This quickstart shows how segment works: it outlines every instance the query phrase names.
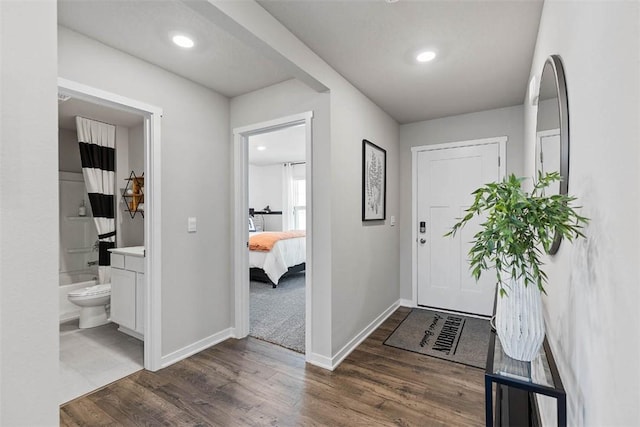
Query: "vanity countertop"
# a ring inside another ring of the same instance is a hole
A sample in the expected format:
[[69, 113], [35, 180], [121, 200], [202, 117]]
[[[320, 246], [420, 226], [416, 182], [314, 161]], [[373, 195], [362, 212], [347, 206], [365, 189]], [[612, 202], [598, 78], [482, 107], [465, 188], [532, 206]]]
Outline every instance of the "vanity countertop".
[[117, 248], [108, 249], [111, 253], [129, 256], [144, 257], [145, 255], [145, 250], [144, 246], [137, 246], [133, 247], [129, 247]]

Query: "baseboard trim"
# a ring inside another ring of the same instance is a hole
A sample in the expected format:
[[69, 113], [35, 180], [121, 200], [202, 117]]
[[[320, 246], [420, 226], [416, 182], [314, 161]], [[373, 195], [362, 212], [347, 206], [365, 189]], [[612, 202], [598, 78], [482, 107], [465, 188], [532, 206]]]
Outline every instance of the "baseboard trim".
[[144, 342], [144, 335], [136, 331], [130, 329], [123, 326], [119, 325], [118, 330], [119, 331], [121, 332], [137, 339]]
[[481, 319], [486, 320], [491, 319], [492, 315], [485, 315], [477, 314], [446, 309], [437, 307], [425, 306], [419, 306], [415, 308], [418, 308], [427, 310], [431, 310], [456, 315], [460, 315], [468, 317]]
[[79, 319], [80, 315], [80, 310], [76, 311], [78, 312], [65, 313], [65, 314], [60, 316], [59, 322], [60, 324], [73, 320]]
[[400, 299], [399, 302], [399, 306], [413, 308], [415, 307], [415, 305], [411, 299]]
[[161, 358], [161, 368], [164, 368], [206, 349], [221, 342], [233, 337], [234, 328], [228, 328], [224, 330], [175, 351]]
[[400, 299], [390, 306], [368, 325], [333, 356], [331, 360], [330, 370], [332, 371], [336, 369], [342, 361], [376, 329], [400, 306]]
[[311, 353], [306, 355], [306, 362], [324, 369], [332, 371], [333, 369], [332, 362], [331, 358], [315, 353]]

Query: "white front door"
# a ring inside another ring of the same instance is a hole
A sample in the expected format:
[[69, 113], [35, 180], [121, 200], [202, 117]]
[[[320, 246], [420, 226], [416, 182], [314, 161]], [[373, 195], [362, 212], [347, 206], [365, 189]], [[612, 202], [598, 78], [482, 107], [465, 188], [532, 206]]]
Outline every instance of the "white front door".
[[501, 143], [496, 140], [488, 143], [460, 146], [454, 148], [426, 149], [416, 152], [416, 214], [417, 224], [416, 255], [417, 305], [489, 316], [492, 312], [496, 282], [495, 275], [490, 272], [484, 273], [478, 282], [471, 276], [468, 260], [470, 243], [482, 220], [476, 217], [453, 237], [443, 237], [465, 212], [473, 200], [472, 192], [483, 184], [498, 181], [502, 178], [500, 163]]

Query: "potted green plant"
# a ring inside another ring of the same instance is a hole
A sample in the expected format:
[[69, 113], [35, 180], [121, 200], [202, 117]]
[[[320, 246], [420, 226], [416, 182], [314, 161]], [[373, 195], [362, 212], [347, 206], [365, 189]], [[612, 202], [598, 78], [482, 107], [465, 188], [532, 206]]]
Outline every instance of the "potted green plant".
[[566, 195], [545, 195], [545, 189], [562, 178], [557, 171], [543, 175], [539, 174], [530, 194], [522, 189], [524, 179], [511, 175], [501, 182], [486, 184], [473, 192], [474, 200], [464, 216], [447, 235], [453, 235], [476, 215], [486, 216], [480, 230], [475, 235], [469, 252], [471, 273], [477, 280], [484, 271], [495, 271], [499, 295], [496, 308], [496, 330], [506, 353], [512, 358], [530, 361], [537, 355], [544, 338], [544, 325], [541, 306], [541, 294], [548, 279], [542, 268], [542, 254], [549, 251], [556, 234], [570, 241], [585, 235], [580, 231], [589, 220], [578, 214], [572, 204], [577, 198]]

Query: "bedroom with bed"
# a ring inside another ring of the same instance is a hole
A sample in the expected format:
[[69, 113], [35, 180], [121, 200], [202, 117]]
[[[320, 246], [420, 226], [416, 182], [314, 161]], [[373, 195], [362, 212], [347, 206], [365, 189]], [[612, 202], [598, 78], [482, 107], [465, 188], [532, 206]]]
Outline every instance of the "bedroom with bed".
[[305, 315], [306, 205], [305, 130], [303, 126], [293, 126], [252, 136], [248, 140], [249, 156], [248, 169], [249, 225], [250, 309], [250, 336], [302, 353], [305, 351]]

